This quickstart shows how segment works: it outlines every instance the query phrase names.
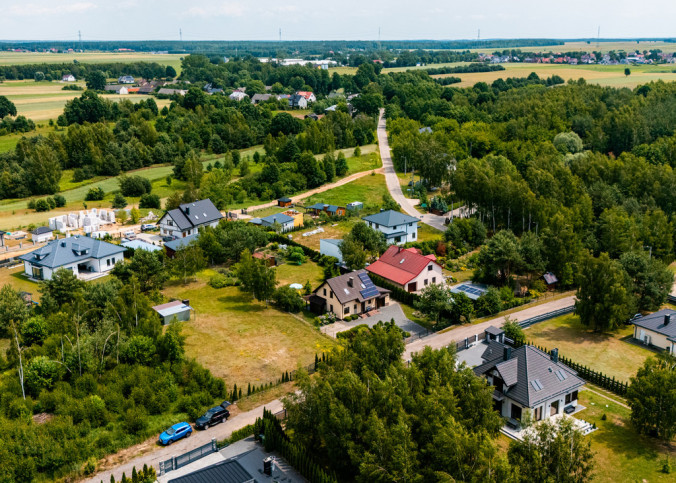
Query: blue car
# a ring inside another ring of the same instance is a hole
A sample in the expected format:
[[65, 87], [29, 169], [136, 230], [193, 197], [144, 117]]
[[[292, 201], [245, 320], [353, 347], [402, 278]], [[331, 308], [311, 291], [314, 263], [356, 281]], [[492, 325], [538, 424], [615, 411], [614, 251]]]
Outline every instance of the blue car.
[[192, 427], [186, 422], [181, 422], [174, 425], [159, 435], [159, 443], [163, 445], [169, 445], [176, 441], [180, 440], [182, 438], [187, 437], [191, 435], [193, 431]]

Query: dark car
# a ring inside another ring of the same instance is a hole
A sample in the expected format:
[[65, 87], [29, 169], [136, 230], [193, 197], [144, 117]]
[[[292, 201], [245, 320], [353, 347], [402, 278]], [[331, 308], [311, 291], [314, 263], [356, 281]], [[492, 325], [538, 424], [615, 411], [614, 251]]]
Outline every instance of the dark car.
[[169, 242], [174, 240], [176, 238], [172, 236], [164, 236], [163, 238], [162, 236], [162, 241], [165, 242]]
[[195, 428], [200, 429], [207, 429], [211, 426], [215, 425], [224, 421], [228, 418], [230, 414], [228, 410], [222, 406], [217, 406], [210, 409], [201, 417], [196, 420], [195, 424]]

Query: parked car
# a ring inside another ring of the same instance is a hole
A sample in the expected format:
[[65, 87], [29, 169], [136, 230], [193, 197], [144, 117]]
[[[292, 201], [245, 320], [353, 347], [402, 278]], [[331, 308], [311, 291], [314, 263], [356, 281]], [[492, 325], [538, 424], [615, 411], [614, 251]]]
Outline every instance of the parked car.
[[152, 231], [157, 229], [157, 225], [153, 224], [142, 224], [141, 227], [141, 229], [143, 232], [148, 231]]
[[175, 238], [172, 236], [164, 236], [163, 238], [162, 236], [162, 241], [166, 243], [167, 242], [173, 241]]
[[159, 443], [163, 445], [169, 445], [185, 437], [189, 437], [193, 431], [192, 427], [188, 423], [184, 422], [179, 423], [175, 424], [165, 431], [159, 435]]
[[128, 231], [123, 234], [126, 239], [132, 240], [136, 238], [136, 235], [134, 231]]
[[211, 426], [215, 425], [224, 421], [228, 418], [230, 414], [228, 410], [223, 405], [219, 405], [210, 409], [201, 417], [196, 420], [195, 425], [195, 429], [207, 429]]

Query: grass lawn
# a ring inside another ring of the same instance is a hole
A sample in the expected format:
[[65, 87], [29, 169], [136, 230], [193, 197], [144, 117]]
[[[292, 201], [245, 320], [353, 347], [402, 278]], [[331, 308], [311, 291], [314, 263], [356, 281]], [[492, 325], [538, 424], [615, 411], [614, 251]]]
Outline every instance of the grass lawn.
[[441, 240], [444, 233], [439, 230], [424, 223], [418, 223], [418, 241], [421, 242], [433, 240]]
[[20, 267], [12, 268], [0, 268], [0, 287], [1, 287], [7, 284], [11, 285], [16, 291], [25, 291], [31, 293], [34, 300], [39, 300], [40, 295], [38, 291], [38, 283], [29, 280], [23, 276], [24, 271], [23, 262]]
[[316, 353], [327, 352], [338, 346], [334, 340], [322, 334], [309, 324], [289, 314], [255, 301], [235, 287], [213, 289], [206, 283], [214, 271], [206, 270], [198, 274], [197, 280], [185, 285], [177, 283], [168, 286], [164, 291], [165, 295], [179, 299], [189, 299], [196, 312], [195, 319], [184, 324], [187, 357], [194, 357], [215, 375], [224, 379], [229, 387], [234, 383], [245, 388], [249, 382], [258, 384], [278, 379], [284, 371], [290, 371], [313, 362]]
[[316, 289], [323, 281], [323, 269], [314, 262], [309, 260], [300, 265], [292, 265], [288, 263], [284, 263], [276, 268], [277, 279], [280, 287], [294, 283], [299, 283], [303, 286], [309, 280], [312, 285], [312, 289]]
[[577, 316], [571, 314], [536, 324], [524, 332], [528, 340], [548, 349], [559, 348], [560, 354], [579, 363], [623, 381], [628, 381], [647, 358], [653, 355], [653, 351], [628, 343], [627, 339], [633, 334], [633, 326], [624, 327], [613, 333], [605, 334], [595, 333], [582, 326]]
[[308, 206], [320, 202], [328, 204], [333, 204], [344, 206], [348, 203], [355, 201], [360, 201], [364, 203], [364, 210], [375, 210], [381, 205], [383, 196], [387, 191], [384, 175], [379, 174], [364, 176], [351, 182], [312, 196], [303, 200], [303, 205]]
[[[661, 468], [668, 454], [672, 462], [676, 454], [676, 448], [673, 444], [669, 446], [661, 444], [655, 439], [638, 435], [631, 425], [630, 418], [630, 410], [598, 394], [587, 390], [579, 392], [579, 403], [588, 408], [579, 413], [579, 418], [597, 425], [599, 429], [588, 436], [591, 440], [592, 449], [595, 454], [595, 468], [593, 480], [601, 482], [634, 481], [652, 482], [657, 481], [674, 481], [674, 476], [662, 473]], [[602, 420], [603, 413], [607, 415], [607, 420]], [[612, 399], [619, 400], [613, 394]], [[592, 385], [591, 390], [597, 390]]]

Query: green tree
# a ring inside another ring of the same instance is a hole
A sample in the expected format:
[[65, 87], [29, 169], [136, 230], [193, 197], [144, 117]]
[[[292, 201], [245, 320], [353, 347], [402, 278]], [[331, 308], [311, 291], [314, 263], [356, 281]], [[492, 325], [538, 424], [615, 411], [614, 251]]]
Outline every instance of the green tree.
[[525, 342], [525, 334], [521, 326], [518, 321], [507, 316], [503, 325], [502, 328], [505, 332], [505, 336], [511, 339], [516, 342]]
[[106, 78], [102, 71], [91, 71], [87, 73], [85, 79], [86, 87], [91, 90], [98, 91], [104, 91], [106, 83]]
[[172, 78], [172, 79], [176, 77], [177, 73], [173, 66], [169, 65], [167, 65], [165, 69], [165, 76], [168, 78]]
[[114, 208], [118, 209], [122, 209], [126, 207], [127, 205], [127, 201], [125, 197], [120, 193], [116, 193], [113, 199], [112, 206]]
[[670, 442], [676, 434], [676, 390], [676, 357], [666, 352], [647, 359], [644, 364], [632, 378], [626, 396], [632, 411], [631, 416], [632, 423], [640, 433], [657, 437], [666, 442]]
[[363, 250], [363, 245], [354, 239], [346, 237], [340, 244], [340, 249], [343, 261], [350, 270], [357, 270], [365, 268], [367, 253]]
[[140, 210], [136, 207], [132, 207], [130, 211], [130, 219], [132, 224], [138, 224], [140, 220], [141, 216]]
[[36, 71], [34, 74], [34, 79], [36, 82], [40, 82], [45, 80], [45, 75], [44, 73], [40, 71]]
[[299, 312], [305, 306], [305, 302], [296, 289], [294, 289], [288, 286], [278, 287], [274, 292], [273, 297], [274, 303], [283, 310], [291, 312]]
[[15, 105], [8, 98], [4, 96], [0, 96], [0, 119], [1, 119], [7, 116], [17, 116], [17, 111]]
[[513, 272], [517, 271], [522, 266], [523, 260], [522, 256], [519, 250], [519, 241], [510, 230], [502, 230], [492, 237], [481, 249], [478, 256], [477, 267], [475, 271], [474, 277], [479, 280], [504, 283], [509, 280]]
[[161, 204], [160, 198], [158, 195], [149, 193], [145, 193], [140, 197], [139, 204], [139, 208], [161, 209]]
[[193, 242], [176, 250], [173, 259], [171, 259], [170, 266], [171, 273], [177, 277], [183, 279], [183, 283], [187, 285], [188, 279], [207, 266], [207, 261], [199, 245]]
[[199, 189], [203, 174], [203, 166], [197, 155], [192, 154], [185, 162], [182, 173], [183, 178], [197, 188]]
[[628, 67], [624, 69], [624, 72], [625, 76], [629, 76], [631, 73], [630, 67], [629, 69]]
[[422, 313], [434, 321], [434, 325], [439, 325], [442, 315], [450, 313], [452, 309], [452, 295], [449, 290], [438, 284], [431, 284], [424, 288], [420, 293], [419, 300], [415, 302], [416, 308]]
[[582, 151], [583, 147], [583, 143], [580, 137], [577, 133], [573, 132], [564, 132], [556, 135], [553, 140], [553, 143], [557, 150], [563, 154], [569, 153], [574, 154]]
[[665, 264], [660, 261], [650, 257], [648, 253], [644, 252], [626, 252], [620, 256], [620, 262], [623, 268], [633, 282], [633, 288], [632, 292], [637, 302], [637, 309], [640, 311], [653, 311], [657, 310], [665, 303], [670, 292], [674, 281], [674, 275]]
[[85, 201], [98, 201], [103, 200], [104, 196], [105, 198], [105, 193], [102, 188], [98, 187], [94, 187], [89, 189], [85, 196]]
[[295, 265], [302, 265], [305, 261], [306, 257], [301, 247], [292, 246], [287, 249], [286, 253], [287, 261]]
[[266, 305], [268, 301], [272, 296], [275, 290], [276, 282], [276, 274], [274, 270], [261, 261], [254, 259], [248, 250], [244, 250], [241, 255], [240, 260], [236, 269], [236, 274], [241, 283], [241, 289], [245, 292], [251, 293], [257, 301], [265, 301]]
[[635, 311], [636, 303], [632, 294], [632, 284], [631, 280], [618, 261], [610, 259], [607, 253], [603, 253], [597, 258], [587, 255], [581, 263], [579, 277], [579, 285], [575, 307], [575, 312], [579, 315], [581, 323], [597, 331], [604, 331], [613, 330], [624, 324]]

